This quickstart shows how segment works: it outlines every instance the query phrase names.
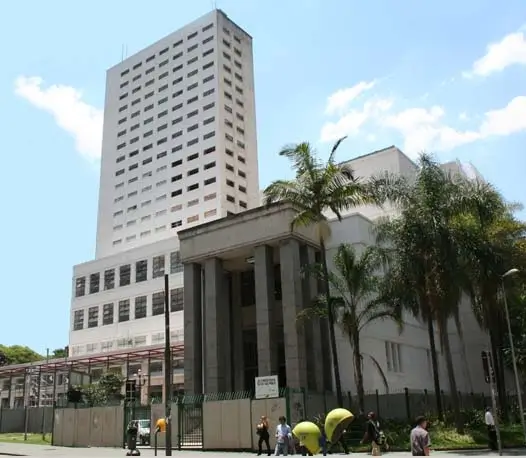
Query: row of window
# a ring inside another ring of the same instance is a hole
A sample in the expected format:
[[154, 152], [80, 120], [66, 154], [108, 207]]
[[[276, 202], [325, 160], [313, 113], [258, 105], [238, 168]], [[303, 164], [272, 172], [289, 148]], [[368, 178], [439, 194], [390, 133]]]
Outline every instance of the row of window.
[[[117, 305], [117, 318], [115, 318], [115, 303], [109, 303], [102, 305], [102, 316], [100, 316], [100, 306], [92, 306], [87, 309], [87, 328], [94, 328], [100, 326], [110, 325], [116, 322], [120, 323], [144, 318], [148, 316], [156, 316], [165, 314], [165, 293], [161, 291], [153, 293], [151, 302], [150, 315], [148, 312], [148, 299], [146, 295], [139, 296], [134, 298], [133, 303], [128, 299], [120, 300]], [[182, 311], [184, 307], [184, 295], [183, 288], [175, 288], [170, 291], [170, 311], [175, 312]], [[74, 310], [73, 329], [75, 331], [84, 329], [86, 322], [84, 309]]]
[[[165, 342], [165, 332], [157, 332], [150, 335], [142, 335], [131, 338], [122, 338], [83, 345], [74, 345], [70, 347], [71, 355], [76, 356], [88, 353], [103, 353], [118, 350], [122, 350], [151, 345], [159, 345]], [[179, 343], [184, 341], [184, 329], [178, 329], [170, 331], [170, 339], [172, 344]], [[161, 370], [151, 367], [147, 373], [155, 375], [162, 370], [162, 365], [160, 365]], [[116, 370], [116, 367], [111, 367], [110, 371]], [[158, 362], [151, 361], [152, 365]], [[133, 367], [130, 363], [130, 369]], [[161, 364], [160, 360], [158, 363]]]
[[[75, 297], [83, 297], [86, 293], [91, 294], [99, 293], [102, 290], [110, 290], [115, 288], [117, 284], [121, 287], [130, 285], [132, 278], [132, 268], [131, 264], [126, 264], [119, 267], [118, 269], [114, 268], [106, 269], [103, 273], [97, 272], [89, 275], [89, 287], [86, 292], [87, 277], [83, 276], [75, 278]], [[135, 283], [143, 282], [148, 280], [148, 260], [145, 259], [135, 262]], [[152, 278], [156, 278], [164, 276], [165, 272], [165, 255], [157, 255], [152, 260]], [[170, 274], [183, 272], [183, 264], [182, 264], [179, 251], [170, 253]], [[117, 272], [119, 276], [118, 281], [116, 277]], [[101, 284], [101, 277], [103, 283]]]
[[[139, 237], [142, 239], [148, 237], [154, 233], [158, 233], [166, 231], [168, 227], [167, 225], [162, 225], [157, 227], [153, 230], [147, 230], [140, 232]], [[215, 217], [217, 214], [217, 209], [212, 209], [204, 212], [204, 219]], [[186, 218], [186, 223], [191, 224], [195, 223], [199, 221], [199, 214], [195, 214]], [[171, 229], [177, 228], [182, 226], [183, 220], [179, 219], [180, 220], [173, 221], [170, 225]], [[131, 234], [124, 239], [127, 242], [131, 242], [137, 240], [138, 238], [137, 234]], [[122, 244], [123, 241], [122, 237], [113, 241], [113, 245], [116, 246]], [[247, 205], [240, 201], [239, 201], [240, 205]], [[231, 211], [227, 213], [232, 214]]]
[[[211, 116], [203, 121], [203, 127], [215, 122], [215, 116]], [[198, 129], [200, 124], [196, 123], [186, 128], [186, 132], [189, 133]], [[245, 134], [245, 130], [239, 126], [235, 126], [235, 132], [243, 137]], [[156, 141], [157, 147], [167, 142], [169, 137], [163, 137]], [[157, 127], [156, 131], [158, 133], [168, 128], [168, 123], [165, 123]], [[183, 130], [179, 130], [171, 135], [172, 140], [183, 135]], [[147, 138], [153, 135], [154, 133], [153, 129], [143, 133], [143, 138]], [[234, 125], [232, 121], [225, 119], [225, 125], [229, 128], [234, 129]], [[142, 147], [142, 151], [146, 151], [151, 149], [155, 146], [151, 143]], [[129, 159], [139, 154], [139, 148], [128, 154]], [[121, 155], [116, 158], [116, 163], [120, 163], [126, 159], [126, 155]], [[182, 122], [183, 118], [182, 116], [172, 120], [172, 125]], [[197, 109], [187, 114], [187, 118], [195, 116], [199, 113]], [[215, 135], [215, 131], [213, 134], [204, 134], [205, 139], [211, 138]], [[241, 140], [237, 140], [237, 145], [244, 149], [244, 145]], [[140, 124], [135, 124], [129, 129], [132, 131], [138, 128]], [[127, 130], [125, 129], [118, 133], [119, 137], [126, 134]], [[232, 142], [234, 141], [233, 137], [230, 133], [226, 138]], [[138, 141], [139, 137], [136, 137], [130, 140], [130, 144]], [[243, 115], [236, 113], [238, 119], [244, 121]], [[158, 155], [157, 159], [166, 156], [166, 152], [161, 156]], [[154, 118], [151, 117], [144, 121], [145, 123]], [[225, 104], [225, 109], [227, 106], [230, 110], [232, 109]], [[121, 150], [124, 146], [121, 148], [116, 148]], [[177, 149], [174, 152], [181, 150]], [[151, 157], [148, 161], [151, 162]]]
[[[158, 57], [163, 59], [169, 54], [170, 46], [167, 46], [158, 52], [158, 54], [153, 54], [146, 58], [144, 62], [147, 64], [153, 61]], [[195, 41], [199, 34], [199, 31], [194, 31], [186, 37], [186, 42], [188, 43], [192, 42], [192, 45], [187, 48], [187, 52], [191, 52], [197, 49], [198, 45]], [[183, 39], [179, 39], [171, 45], [172, 49], [177, 51], [176, 57], [172, 57], [172, 61], [179, 57], [180, 50], [183, 45], [184, 41]], [[201, 33], [205, 33], [212, 30], [215, 25], [211, 23], [201, 29]], [[132, 65], [132, 71], [139, 70], [143, 65], [142, 61]], [[130, 69], [125, 69], [120, 73], [121, 79], [130, 74]], [[202, 40], [202, 44], [204, 45], [212, 41], [214, 37], [210, 36]], [[230, 37], [233, 33], [224, 26], [223, 31], [226, 36]], [[223, 44], [230, 49], [232, 45], [227, 39], [223, 39]], [[235, 42], [241, 44], [242, 42], [241, 38], [234, 34], [233, 37]], [[241, 51], [234, 46], [234, 52], [241, 57]], [[136, 81], [136, 79], [132, 79], [132, 81]]]

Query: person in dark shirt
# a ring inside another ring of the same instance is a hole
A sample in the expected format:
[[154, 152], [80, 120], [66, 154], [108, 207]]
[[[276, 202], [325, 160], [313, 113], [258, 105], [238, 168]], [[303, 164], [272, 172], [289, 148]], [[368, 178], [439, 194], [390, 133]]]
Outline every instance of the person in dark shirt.
[[262, 446], [264, 442], [266, 446], [268, 456], [272, 455], [271, 454], [271, 450], [269, 441], [270, 437], [269, 428], [269, 424], [268, 420], [266, 416], [262, 416], [260, 422], [257, 426], [257, 435], [259, 436], [258, 445], [258, 455], [262, 455]]
[[374, 412], [370, 412], [367, 416], [368, 420], [366, 424], [366, 428], [364, 436], [361, 442], [362, 444], [367, 443], [371, 444], [371, 456], [381, 456], [380, 445], [380, 435], [381, 437], [380, 425], [378, 421]]

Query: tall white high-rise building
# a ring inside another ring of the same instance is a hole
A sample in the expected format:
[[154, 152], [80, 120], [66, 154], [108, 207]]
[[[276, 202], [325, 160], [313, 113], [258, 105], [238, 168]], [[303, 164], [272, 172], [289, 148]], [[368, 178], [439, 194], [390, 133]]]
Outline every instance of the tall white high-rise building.
[[172, 236], [182, 228], [259, 205], [259, 197], [252, 38], [219, 10], [215, 10], [119, 63], [107, 72], [97, 237], [96, 257], [100, 258]]
[[108, 69], [107, 73], [96, 253], [95, 259], [75, 266], [71, 309], [70, 356], [86, 356], [162, 345], [164, 341], [164, 274], [169, 273], [172, 343], [182, 345], [183, 327], [183, 283], [177, 232], [184, 228], [227, 216], [259, 205], [259, 194], [252, 38], [221, 11], [215, 10]]

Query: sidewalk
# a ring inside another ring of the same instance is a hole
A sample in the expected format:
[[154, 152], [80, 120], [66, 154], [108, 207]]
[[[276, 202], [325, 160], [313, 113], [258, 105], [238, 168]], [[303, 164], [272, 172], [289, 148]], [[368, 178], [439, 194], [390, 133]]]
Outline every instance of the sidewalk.
[[[106, 448], [76, 448], [35, 445], [0, 443], [0, 456], [13, 456], [46, 457], [72, 457], [77, 458], [104, 457], [123, 457], [127, 455], [125, 449]], [[185, 451], [173, 450], [171, 455], [177, 458], [196, 458], [200, 457], [207, 458], [223, 458], [234, 455], [238, 458], [251, 458], [255, 457], [255, 453], [217, 452], [210, 452], [183, 450]], [[448, 456], [452, 458], [471, 456], [498, 456], [496, 452], [482, 451], [466, 451], [464, 452], [432, 452], [432, 455], [440, 455], [444, 457]], [[507, 450], [503, 452], [503, 456], [526, 456], [526, 450]], [[394, 452], [385, 454], [385, 456], [392, 456], [398, 458], [403, 458], [412, 456], [409, 452]], [[154, 450], [149, 448], [141, 449], [141, 456], [150, 457], [154, 457]], [[164, 450], [158, 450], [158, 457], [166, 456]], [[295, 455], [296, 458], [300, 458], [301, 455]], [[337, 454], [332, 457], [340, 456], [345, 456]], [[367, 456], [364, 453], [359, 456]]]

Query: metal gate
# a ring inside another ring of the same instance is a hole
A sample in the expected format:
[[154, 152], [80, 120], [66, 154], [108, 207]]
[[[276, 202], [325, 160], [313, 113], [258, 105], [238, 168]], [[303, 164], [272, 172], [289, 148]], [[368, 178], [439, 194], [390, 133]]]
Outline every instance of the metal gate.
[[[147, 421], [147, 425], [151, 423], [151, 406], [147, 405], [142, 405], [138, 402], [132, 401], [125, 401], [124, 405], [123, 428], [123, 444], [126, 444], [127, 439], [126, 434], [127, 427], [130, 421], [135, 420], [139, 420]], [[145, 437], [143, 438], [138, 438], [138, 445], [143, 445], [150, 444], [150, 438]], [[150, 426], [149, 426], [151, 431], [151, 424]]]
[[177, 405], [178, 415], [178, 438], [179, 448], [189, 448], [198, 449], [203, 447], [203, 417], [202, 400], [189, 400], [184, 398], [179, 400]]

